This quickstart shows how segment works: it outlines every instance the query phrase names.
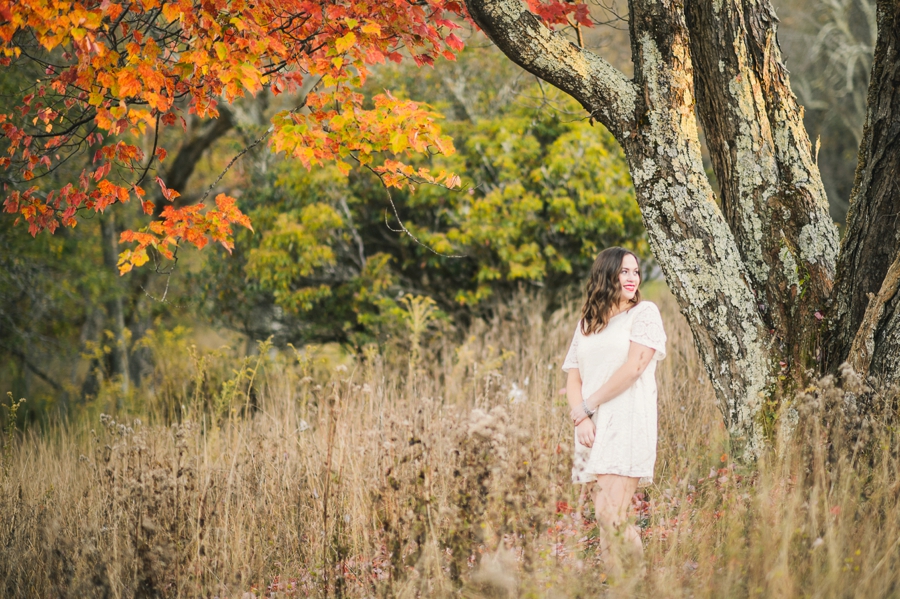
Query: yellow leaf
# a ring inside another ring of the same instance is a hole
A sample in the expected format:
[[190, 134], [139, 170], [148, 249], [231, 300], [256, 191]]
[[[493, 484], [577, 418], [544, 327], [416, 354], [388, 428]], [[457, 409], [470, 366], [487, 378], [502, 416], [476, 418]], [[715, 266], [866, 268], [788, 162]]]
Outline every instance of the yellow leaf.
[[312, 149], [308, 147], [304, 146], [300, 146], [295, 149], [294, 154], [308, 170], [311, 168], [312, 161], [314, 160], [314, 153]]
[[391, 146], [391, 151], [395, 154], [399, 153], [406, 149], [407, 145], [407, 135], [398, 132], [391, 136], [390, 142]]
[[131, 270], [132, 270], [133, 266], [131, 262], [132, 253], [131, 250], [125, 250], [119, 254], [118, 262], [117, 264], [120, 275], [123, 275]]
[[87, 28], [92, 29], [98, 29], [102, 24], [102, 15], [98, 13], [91, 12], [86, 15], [84, 24]]
[[345, 176], [349, 175], [351, 169], [351, 165], [347, 164], [347, 162], [339, 161], [335, 163], [337, 167], [341, 172]]
[[338, 53], [343, 53], [350, 49], [356, 42], [356, 35], [352, 32], [348, 32], [347, 34], [335, 40], [335, 48]]
[[346, 117], [340, 114], [333, 116], [329, 123], [330, 128], [335, 131], [339, 131], [345, 126], [346, 122]]
[[133, 265], [139, 267], [148, 262], [149, 257], [147, 252], [145, 248], [141, 248], [134, 252], [131, 259]]
[[182, 12], [180, 8], [177, 4], [171, 3], [165, 3], [162, 7], [162, 11], [163, 17], [167, 20], [171, 22], [181, 17]]
[[367, 34], [378, 35], [381, 33], [381, 27], [377, 23], [369, 22], [361, 28], [362, 32]]

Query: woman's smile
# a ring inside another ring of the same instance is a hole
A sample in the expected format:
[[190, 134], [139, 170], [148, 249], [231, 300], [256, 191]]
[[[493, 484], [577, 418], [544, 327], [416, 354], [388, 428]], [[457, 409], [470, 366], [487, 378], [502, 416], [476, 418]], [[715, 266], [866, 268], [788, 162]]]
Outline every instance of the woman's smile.
[[619, 273], [619, 284], [622, 291], [622, 299], [629, 303], [635, 296], [636, 291], [640, 282], [640, 273], [637, 261], [632, 255], [628, 254], [623, 258]]

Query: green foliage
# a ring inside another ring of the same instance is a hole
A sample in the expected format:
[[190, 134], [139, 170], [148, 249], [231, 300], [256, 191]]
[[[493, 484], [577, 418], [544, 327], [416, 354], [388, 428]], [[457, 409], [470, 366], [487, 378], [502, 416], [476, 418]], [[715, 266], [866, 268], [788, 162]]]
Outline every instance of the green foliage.
[[277, 341], [347, 341], [354, 332], [377, 327], [382, 320], [380, 306], [388, 289], [394, 285], [394, 278], [388, 266], [389, 255], [373, 254], [362, 260], [351, 239], [351, 225], [346, 215], [338, 212], [350, 193], [348, 180], [334, 167], [308, 171], [286, 161], [280, 163], [242, 198], [242, 205], [256, 225], [256, 233], [239, 232], [233, 255], [211, 257], [206, 269], [197, 274], [197, 282], [205, 288], [209, 306], [216, 319], [256, 339], [275, 334]]
[[[453, 198], [446, 220], [452, 224], [444, 231], [422, 231], [422, 241], [439, 249], [445, 239], [456, 252], [467, 255], [454, 297], [457, 302], [473, 306], [498, 293], [504, 299], [519, 281], [545, 284], [554, 289], [582, 279], [598, 251], [609, 245], [627, 245], [645, 254], [639, 210], [634, 200], [626, 165], [613, 139], [605, 130], [557, 111], [516, 103], [502, 117], [478, 123], [461, 146], [459, 170], [472, 188], [469, 194]], [[428, 259], [428, 266], [451, 274], [453, 266], [443, 259], [417, 252]], [[438, 189], [421, 189], [421, 196], [431, 196], [433, 206], [441, 202]], [[576, 112], [576, 106], [562, 105]]]
[[[78, 340], [96, 328], [95, 311], [104, 309], [102, 304], [118, 292], [116, 274], [96, 268], [96, 262], [102, 262], [99, 227], [89, 222], [75, 229], [60, 231], [58, 235], [32, 238], [24, 227], [14, 226], [11, 219], [4, 219], [0, 224], [0, 378], [16, 395], [28, 395], [30, 401], [25, 410], [26, 415], [52, 408], [65, 407], [72, 373], [78, 371], [73, 362], [78, 360], [81, 348]], [[34, 392], [32, 382], [39, 383], [42, 392]]]
[[[442, 310], [458, 320], [489, 312], [523, 285], [546, 287], [555, 293], [583, 280], [597, 252], [608, 245], [623, 245], [647, 255], [643, 229], [624, 158], [608, 131], [585, 120], [583, 110], [564, 95], [532, 86], [523, 89], [493, 88], [478, 78], [479, 88], [468, 110], [454, 109], [436, 90], [418, 89], [414, 92], [454, 116], [445, 128], [458, 150], [454, 156], [434, 156], [415, 165], [457, 173], [462, 179], [461, 191], [428, 184], [390, 193], [369, 170], [354, 171], [346, 178], [336, 167], [309, 171], [284, 161], [258, 177], [239, 201], [256, 228], [256, 234], [238, 233], [234, 256], [211, 259], [208, 272], [201, 273], [213, 315], [230, 326], [258, 338], [273, 334], [281, 341], [337, 341], [357, 346], [398, 334], [404, 323], [396, 317], [399, 299], [407, 293], [431, 297]], [[462, 54], [456, 83], [490, 61], [491, 50], [475, 50]], [[402, 70], [383, 72], [374, 87], [389, 79], [392, 90], [419, 83]]]

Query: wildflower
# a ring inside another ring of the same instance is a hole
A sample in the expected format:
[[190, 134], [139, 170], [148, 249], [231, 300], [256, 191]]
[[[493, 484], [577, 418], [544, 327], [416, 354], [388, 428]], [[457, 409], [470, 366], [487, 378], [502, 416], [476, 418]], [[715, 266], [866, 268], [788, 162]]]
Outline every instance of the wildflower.
[[524, 403], [527, 397], [524, 389], [520, 388], [516, 382], [512, 382], [512, 388], [509, 393], [508, 396], [509, 401], [513, 404], [519, 404]]

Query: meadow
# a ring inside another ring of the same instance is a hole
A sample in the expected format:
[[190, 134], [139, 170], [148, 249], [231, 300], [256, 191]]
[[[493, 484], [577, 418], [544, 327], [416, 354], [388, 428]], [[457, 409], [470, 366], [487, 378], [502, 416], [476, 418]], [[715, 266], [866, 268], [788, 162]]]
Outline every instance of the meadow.
[[[732, 456], [715, 397], [694, 349], [689, 329], [666, 290], [651, 295], [660, 305], [669, 338], [669, 355], [659, 366], [659, 440], [655, 482], [635, 496], [632, 511], [644, 534], [645, 565], [611, 577], [598, 554], [592, 508], [569, 481], [572, 445], [560, 367], [577, 318], [575, 305], [548, 314], [539, 296], [519, 297], [488, 322], [476, 321], [462, 339], [428, 322], [428, 306], [411, 306], [408, 334], [388, 347], [369, 347], [352, 357], [315, 347], [275, 351], [265, 344], [247, 357], [230, 350], [200, 350], [175, 332], [153, 334], [147, 342], [155, 355], [155, 375], [127, 402], [117, 401], [112, 381], [85, 416], [16, 432], [11, 424], [3, 435], [0, 524], [0, 595], [7, 597], [353, 597], [817, 597], [900, 597], [900, 476], [895, 393], [872, 393], [851, 373], [799, 392], [792, 402], [799, 420], [788, 437], [775, 425], [773, 450], [749, 465]], [[860, 418], [860, 402], [876, 407]]]

